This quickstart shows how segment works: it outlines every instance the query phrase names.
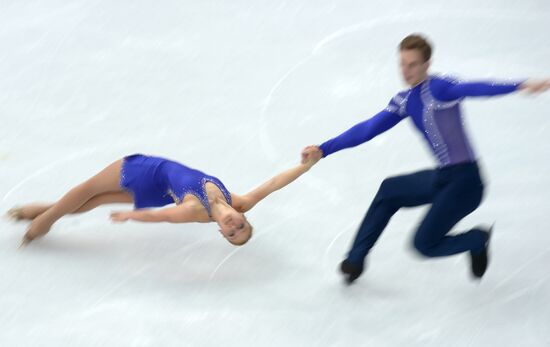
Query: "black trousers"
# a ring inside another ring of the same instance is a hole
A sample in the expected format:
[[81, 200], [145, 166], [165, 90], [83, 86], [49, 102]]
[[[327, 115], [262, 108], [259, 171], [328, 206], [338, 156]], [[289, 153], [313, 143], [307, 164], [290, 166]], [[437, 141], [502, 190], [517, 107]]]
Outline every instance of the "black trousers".
[[379, 237], [393, 215], [402, 207], [412, 207], [427, 204], [431, 204], [429, 211], [418, 227], [414, 239], [414, 247], [423, 255], [429, 257], [436, 257], [447, 256], [467, 251], [477, 252], [483, 249], [486, 238], [480, 229], [472, 229], [463, 233], [451, 236], [447, 234], [456, 223], [476, 209], [481, 201], [484, 187], [479, 172], [477, 162], [458, 164], [438, 169], [421, 171], [411, 174], [388, 178], [383, 181], [357, 233], [352, 247], [348, 255], [348, 262], [362, 266], [365, 258]]

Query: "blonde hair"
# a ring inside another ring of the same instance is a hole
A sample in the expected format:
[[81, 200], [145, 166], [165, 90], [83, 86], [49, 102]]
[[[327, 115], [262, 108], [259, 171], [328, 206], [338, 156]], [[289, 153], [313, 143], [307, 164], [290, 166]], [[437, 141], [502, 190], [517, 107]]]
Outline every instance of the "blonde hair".
[[246, 224], [244, 234], [245, 232], [246, 237], [243, 239], [239, 241], [228, 241], [232, 244], [236, 246], [241, 246], [245, 244], [251, 239], [253, 232], [253, 228], [251, 224], [246, 220]]

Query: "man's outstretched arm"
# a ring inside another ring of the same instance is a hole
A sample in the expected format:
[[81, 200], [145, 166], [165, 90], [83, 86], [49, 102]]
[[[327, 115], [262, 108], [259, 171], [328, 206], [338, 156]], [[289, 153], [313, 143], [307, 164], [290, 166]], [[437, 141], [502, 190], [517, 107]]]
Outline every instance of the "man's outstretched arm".
[[391, 128], [401, 121], [404, 118], [393, 112], [387, 110], [383, 110], [371, 118], [367, 120], [357, 124], [338, 136], [331, 139], [318, 146], [318, 147], [322, 152], [323, 157], [327, 156], [343, 149], [357, 146], [368, 141]]
[[550, 89], [550, 80], [543, 80], [537, 81], [533, 80], [509, 82], [483, 81], [469, 82], [461, 82], [442, 79], [436, 79], [431, 82], [430, 88], [434, 96], [441, 101], [450, 101], [466, 97], [474, 97], [493, 96], [506, 94], [514, 92], [518, 90], [524, 90], [530, 93], [538, 93]]

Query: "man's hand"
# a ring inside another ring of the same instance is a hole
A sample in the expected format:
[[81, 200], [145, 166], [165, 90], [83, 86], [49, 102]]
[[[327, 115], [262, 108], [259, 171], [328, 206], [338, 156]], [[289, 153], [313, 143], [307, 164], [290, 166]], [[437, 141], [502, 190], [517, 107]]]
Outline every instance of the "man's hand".
[[547, 80], [528, 80], [522, 83], [519, 87], [520, 90], [523, 90], [530, 94], [541, 93], [549, 89], [550, 89], [550, 79], [545, 79]]
[[304, 148], [301, 154], [301, 163], [304, 164], [311, 164], [312, 167], [315, 163], [316, 163], [322, 158], [323, 154], [322, 150], [317, 146], [313, 145]]

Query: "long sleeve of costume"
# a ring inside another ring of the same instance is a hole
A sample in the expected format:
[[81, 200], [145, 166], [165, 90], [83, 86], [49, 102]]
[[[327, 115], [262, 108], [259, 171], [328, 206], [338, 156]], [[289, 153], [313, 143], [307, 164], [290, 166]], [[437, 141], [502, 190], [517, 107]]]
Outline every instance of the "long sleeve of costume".
[[398, 107], [393, 100], [388, 107], [371, 118], [367, 120], [357, 124], [340, 135], [325, 142], [319, 146], [323, 153], [323, 157], [324, 157], [343, 149], [357, 146], [368, 141], [391, 128], [400, 122], [404, 117], [398, 113]]
[[473, 82], [461, 82], [454, 80], [444, 78], [446, 79], [434, 79], [430, 85], [430, 89], [434, 97], [442, 101], [451, 101], [466, 97], [472, 97], [493, 96], [507, 94], [516, 91], [523, 81], [509, 82], [483, 81]]

